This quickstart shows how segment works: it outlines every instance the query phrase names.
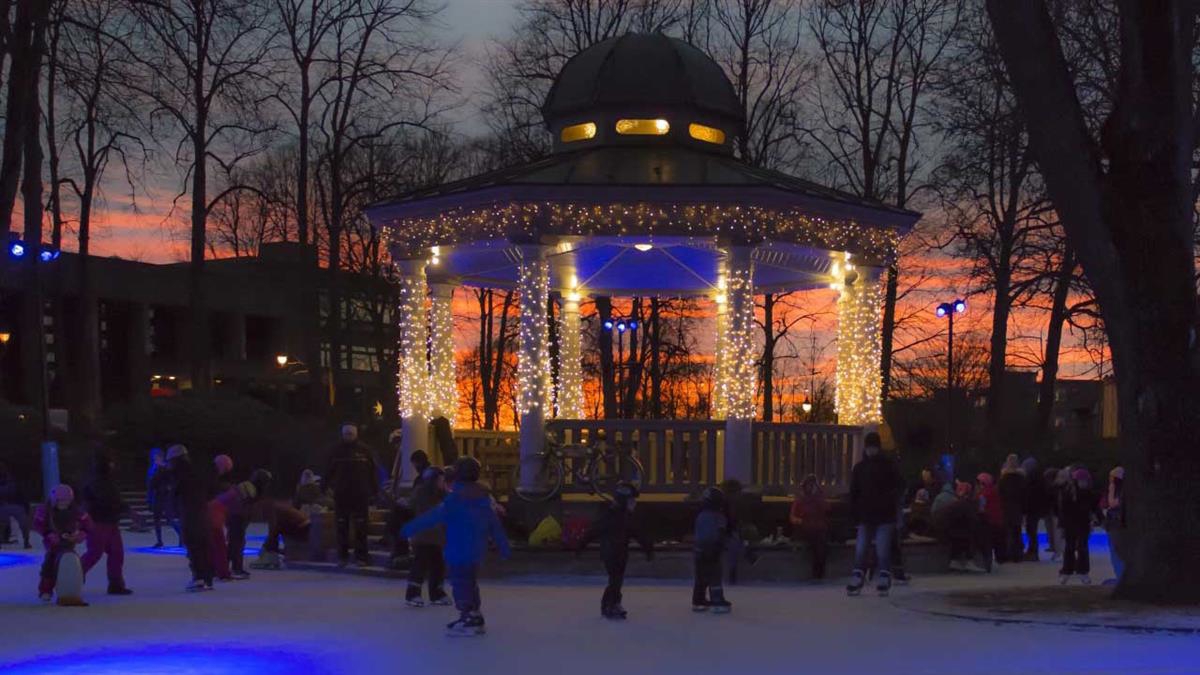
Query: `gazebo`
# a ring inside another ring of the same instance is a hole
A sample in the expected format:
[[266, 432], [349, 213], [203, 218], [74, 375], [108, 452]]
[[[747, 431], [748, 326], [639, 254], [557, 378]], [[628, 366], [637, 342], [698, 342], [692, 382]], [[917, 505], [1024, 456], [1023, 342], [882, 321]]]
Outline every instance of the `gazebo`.
[[[385, 231], [400, 285], [398, 362], [404, 457], [427, 442], [427, 421], [441, 415], [453, 420], [457, 402], [450, 300], [455, 285], [513, 288], [519, 296], [518, 406], [522, 481], [526, 481], [525, 460], [542, 450], [547, 426], [571, 436], [602, 429], [635, 445], [649, 474], [647, 488], [669, 491], [734, 477], [745, 483], [786, 489], [802, 473], [815, 472], [830, 484], [844, 482], [863, 428], [881, 422], [880, 336], [881, 272], [919, 215], [787, 175], [750, 166], [734, 156], [733, 145], [746, 128], [743, 108], [721, 67], [692, 44], [660, 34], [629, 34], [596, 44], [567, 61], [541, 109], [555, 144], [547, 158], [401, 196], [368, 209], [373, 226]], [[584, 420], [580, 327], [580, 299], [597, 296], [709, 296], [717, 306], [713, 420]], [[825, 287], [839, 289], [836, 390], [837, 426], [755, 423], [754, 294]], [[558, 382], [551, 381], [547, 304], [553, 293], [561, 298]]]

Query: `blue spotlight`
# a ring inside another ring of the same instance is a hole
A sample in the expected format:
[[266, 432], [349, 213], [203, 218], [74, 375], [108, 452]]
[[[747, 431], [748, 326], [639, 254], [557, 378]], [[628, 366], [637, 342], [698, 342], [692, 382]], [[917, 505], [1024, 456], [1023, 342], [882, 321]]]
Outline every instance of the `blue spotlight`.
[[622, 333], [627, 329], [627, 325], [624, 321], [617, 323], [617, 330]]
[[603, 326], [605, 330], [612, 330], [613, 328], [613, 323], [611, 320], [608, 320], [604, 321]]
[[60, 250], [48, 247], [43, 247], [39, 253], [39, 257], [42, 263], [47, 263], [57, 259], [60, 254]]
[[953, 304], [953, 308], [955, 313], [961, 313], [965, 312], [966, 306], [965, 301], [961, 299], [956, 299]]
[[637, 322], [635, 321], [630, 321], [628, 324], [629, 329], [632, 330], [636, 330], [637, 328]]
[[27, 251], [25, 243], [19, 240], [12, 240], [9, 244], [8, 250], [11, 257], [15, 259], [19, 259], [24, 257]]

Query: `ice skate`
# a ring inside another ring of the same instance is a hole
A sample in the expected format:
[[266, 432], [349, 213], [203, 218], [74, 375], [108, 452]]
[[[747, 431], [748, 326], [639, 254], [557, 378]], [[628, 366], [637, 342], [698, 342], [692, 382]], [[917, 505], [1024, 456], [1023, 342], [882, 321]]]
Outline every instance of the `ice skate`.
[[989, 571], [978, 565], [973, 561], [968, 561], [963, 564], [963, 570], [964, 572], [985, 574]]
[[38, 597], [40, 601], [47, 603], [51, 602], [53, 599], [52, 593], [46, 592], [42, 592], [44, 593], [39, 593]]
[[250, 574], [243, 570], [236, 570], [231, 573], [231, 579], [236, 581], [237, 580], [245, 580], [250, 578]]
[[1064, 586], [1067, 585], [1070, 579], [1070, 575], [1064, 574], [1059, 574], [1059, 584]]
[[879, 596], [884, 597], [888, 596], [890, 592], [892, 584], [892, 575], [886, 571], [880, 573], [876, 587], [877, 592]]
[[701, 603], [696, 603], [694, 602], [692, 606], [692, 612], [706, 612], [710, 610], [710, 606], [707, 602]]
[[710, 588], [710, 605], [714, 614], [723, 614], [730, 613], [733, 605], [724, 598], [723, 587]]
[[419, 596], [414, 598], [410, 598], [406, 600], [406, 606], [410, 608], [421, 608], [425, 607], [424, 601]]
[[282, 568], [282, 558], [278, 553], [266, 551], [260, 552], [256, 560], [250, 563], [250, 568], [258, 570], [278, 570]]
[[614, 620], [623, 620], [627, 618], [628, 614], [621, 605], [617, 604], [608, 607], [602, 608], [602, 616], [607, 619]]
[[431, 599], [429, 604], [433, 606], [450, 606], [453, 604], [451, 598], [443, 593], [443, 594]]
[[1080, 580], [1083, 585], [1091, 585], [1092, 581], [1088, 574], [1084, 574], [1080, 576]]
[[458, 619], [447, 626], [447, 635], [454, 637], [471, 637], [484, 635], [486, 631], [484, 621], [482, 616], [477, 614], [465, 614]]
[[107, 590], [107, 594], [110, 595], [124, 596], [133, 594], [132, 590], [122, 584], [110, 584]]
[[205, 583], [198, 579], [192, 581], [184, 588], [188, 592], [199, 592], [205, 590]]
[[960, 560], [952, 560], [949, 564], [949, 570], [957, 572], [967, 572], [967, 566], [965, 562]]
[[856, 596], [860, 594], [864, 584], [864, 574], [862, 570], [854, 570], [851, 581], [846, 587], [847, 595], [850, 596]]

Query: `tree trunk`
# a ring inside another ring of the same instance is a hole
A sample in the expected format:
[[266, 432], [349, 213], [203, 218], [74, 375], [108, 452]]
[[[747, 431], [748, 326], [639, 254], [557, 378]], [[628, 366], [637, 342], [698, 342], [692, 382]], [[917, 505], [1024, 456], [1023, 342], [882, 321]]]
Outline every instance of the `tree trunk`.
[[[193, 154], [191, 208], [189, 339], [192, 388], [202, 394], [211, 388], [211, 339], [205, 273], [207, 205], [208, 111], [206, 91], [207, 77], [205, 66], [207, 41], [197, 40], [192, 83], [192, 103], [195, 107], [192, 135]], [[205, 19], [198, 15], [205, 10], [200, 6], [195, 6], [195, 27], [203, 26]]]
[[0, 153], [0, 227], [4, 228], [0, 234], [7, 238], [11, 231], [13, 211], [20, 182], [25, 140], [31, 128], [36, 130], [38, 123], [37, 117], [30, 117], [30, 100], [37, 97], [36, 79], [40, 56], [33, 51], [34, 30], [39, 17], [44, 21], [50, 3], [37, 0], [19, 0], [16, 4], [16, 15], [7, 45], [10, 56], [9, 81], [6, 105], [4, 141]]
[[1200, 603], [1200, 579], [1194, 571], [1200, 556], [1200, 455], [1195, 440], [1200, 437], [1200, 358], [1196, 344], [1197, 314], [1190, 168], [1194, 148], [1192, 51], [1197, 8], [1188, 0], [1167, 0], [1151, 3], [1126, 0], [1117, 4], [1121, 17], [1121, 63], [1114, 111], [1104, 126], [1103, 153], [1089, 132], [1072, 77], [1045, 0], [988, 0], [987, 4], [998, 43], [1029, 130], [1030, 144], [1071, 244], [1094, 291], [1109, 336], [1118, 388], [1129, 542], [1125, 572], [1116, 590], [1119, 597], [1162, 603]]
[[[629, 349], [626, 358], [625, 370], [627, 374], [624, 393], [622, 417], [626, 419], [633, 419], [636, 415], [638, 395], [641, 385], [643, 370], [643, 363], [641, 351], [642, 345], [638, 342], [639, 331], [631, 328], [628, 332]], [[641, 321], [642, 297], [634, 297], [632, 303], [630, 317], [632, 321]]]
[[595, 303], [598, 314], [598, 340], [600, 373], [604, 419], [617, 419], [617, 404], [613, 350], [612, 331], [605, 328], [605, 324], [612, 322], [612, 309], [611, 298], [604, 296], [596, 296]]
[[898, 267], [895, 263], [888, 266], [881, 332], [881, 401], [886, 402], [889, 396], [892, 375], [893, 351], [896, 306], [898, 294]]
[[1044, 354], [1037, 410], [1037, 433], [1049, 445], [1053, 431], [1051, 426], [1055, 400], [1056, 383], [1060, 357], [1062, 333], [1067, 317], [1067, 302], [1076, 264], [1073, 253], [1067, 248], [1060, 269], [1056, 275]]
[[[989, 379], [986, 414], [989, 431], [989, 440], [993, 445], [999, 441], [998, 434], [1005, 428], [1002, 420], [1007, 346], [1007, 325], [1011, 311], [1011, 285], [1010, 272], [1002, 262], [1004, 268], [996, 271], [988, 368]], [[1009, 260], [1009, 253], [1002, 252], [999, 258], [1003, 262]]]
[[31, 10], [31, 33], [28, 54], [31, 63], [28, 76], [34, 94], [24, 97], [27, 125], [22, 136], [24, 173], [21, 185], [24, 216], [24, 239], [29, 247], [26, 257], [28, 282], [23, 304], [24, 344], [31, 348], [22, 350], [26, 373], [26, 394], [31, 405], [46, 407], [49, 384], [47, 379], [42, 274], [38, 251], [42, 239], [43, 211], [42, 154], [40, 130], [40, 102], [37, 94], [42, 55], [45, 51], [45, 34], [49, 3], [37, 2], [37, 8]]
[[657, 419], [662, 419], [662, 384], [663, 376], [661, 358], [662, 341], [661, 336], [661, 300], [656, 296], [651, 299], [651, 305], [648, 336], [650, 340], [650, 418]]
[[[342, 231], [339, 225], [340, 219], [335, 213], [328, 228], [329, 245], [326, 289], [329, 305], [325, 328], [325, 333], [329, 348], [329, 389], [333, 392], [331, 404], [336, 406], [337, 391], [341, 380], [343, 364], [343, 312], [344, 306], [340, 275], [341, 255], [340, 247]], [[334, 188], [332, 202], [334, 211], [338, 209], [337, 200], [340, 196]]]

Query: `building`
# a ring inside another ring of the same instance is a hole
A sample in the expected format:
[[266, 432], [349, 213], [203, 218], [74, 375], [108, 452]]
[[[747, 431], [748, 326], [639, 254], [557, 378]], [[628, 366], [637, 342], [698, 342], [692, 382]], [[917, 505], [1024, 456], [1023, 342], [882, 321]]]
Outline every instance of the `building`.
[[[294, 410], [310, 408], [312, 398], [306, 395], [311, 366], [319, 367], [323, 396], [331, 396], [341, 409], [367, 411], [394, 400], [394, 359], [393, 294], [387, 281], [349, 273], [341, 274], [344, 349], [334, 391], [330, 389], [329, 342], [323, 338], [320, 364], [304, 363], [305, 288], [315, 288], [322, 336], [329, 317], [328, 272], [318, 267], [313, 249], [296, 243], [263, 243], [258, 256], [210, 260], [206, 264], [210, 314], [213, 384], [216, 389], [244, 393]], [[105, 406], [143, 396], [170, 396], [191, 388], [188, 330], [190, 269], [188, 263], [152, 264], [115, 258], [91, 258], [91, 274], [99, 302], [101, 379], [102, 399]], [[77, 301], [79, 257], [65, 253], [44, 267], [46, 364], [51, 408], [69, 408], [71, 344]], [[0, 393], [10, 402], [28, 405], [20, 348], [20, 307], [25, 288], [15, 261], [0, 259], [0, 332], [11, 335], [0, 358]]]

